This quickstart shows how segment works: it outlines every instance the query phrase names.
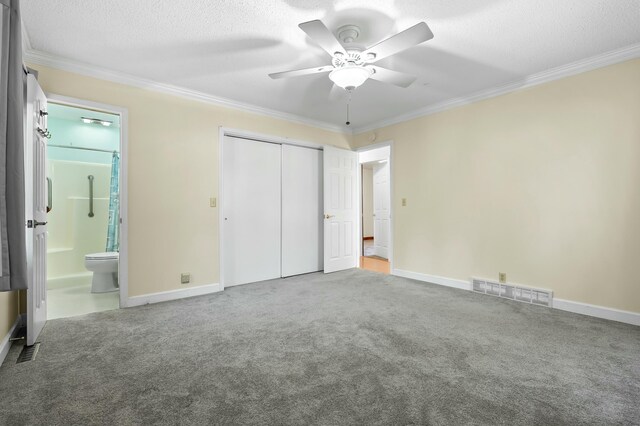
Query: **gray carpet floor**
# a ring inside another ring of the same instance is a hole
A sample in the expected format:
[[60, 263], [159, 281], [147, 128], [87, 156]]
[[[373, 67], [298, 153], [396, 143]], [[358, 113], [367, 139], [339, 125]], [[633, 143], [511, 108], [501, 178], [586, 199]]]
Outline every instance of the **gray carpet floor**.
[[141, 307], [49, 321], [41, 337], [42, 345], [35, 361], [15, 365], [19, 349], [15, 345], [0, 371], [0, 424], [90, 425], [95, 424], [349, 424], [517, 425], [640, 424], [640, 327], [622, 324], [364, 271], [352, 270], [328, 275], [316, 274], [235, 287], [218, 294]]

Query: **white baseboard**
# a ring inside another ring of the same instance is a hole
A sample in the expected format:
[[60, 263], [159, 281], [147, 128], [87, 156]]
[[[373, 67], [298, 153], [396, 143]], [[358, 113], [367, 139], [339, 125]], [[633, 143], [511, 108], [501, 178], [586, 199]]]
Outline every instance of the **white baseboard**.
[[[640, 313], [638, 313], [611, 308], [554, 298], [552, 303], [553, 308], [566, 311], [630, 324], [640, 326]], [[393, 269], [392, 275], [416, 280], [470, 291], [472, 285], [467, 281], [443, 277], [403, 270]]]
[[599, 306], [561, 299], [553, 299], [553, 308], [575, 313], [601, 318], [640, 326], [640, 313], [637, 313]]
[[431, 275], [409, 271], [397, 269], [393, 269], [392, 274], [398, 276], [417, 280], [449, 287], [451, 287], [463, 290], [470, 290], [470, 282], [468, 281], [461, 280]]
[[131, 307], [162, 302], [209, 294], [222, 291], [222, 286], [218, 283], [211, 284], [194, 287], [189, 287], [184, 289], [180, 289], [137, 296], [129, 297], [125, 299], [124, 308]]
[[8, 332], [2, 339], [0, 342], [0, 367], [5, 359], [8, 353], [11, 346], [11, 342], [10, 340], [13, 336], [15, 332], [22, 323], [22, 316], [18, 316], [15, 321], [13, 325]]

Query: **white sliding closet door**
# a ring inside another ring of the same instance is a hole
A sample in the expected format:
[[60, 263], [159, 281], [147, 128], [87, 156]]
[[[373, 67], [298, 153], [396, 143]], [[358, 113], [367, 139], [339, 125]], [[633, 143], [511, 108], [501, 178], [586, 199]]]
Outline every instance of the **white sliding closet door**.
[[223, 215], [224, 231], [222, 248], [224, 287], [277, 278], [281, 277], [281, 145], [225, 136], [223, 151], [223, 196], [224, 208]]
[[315, 149], [286, 145], [282, 145], [282, 273], [283, 277], [319, 271], [323, 269], [323, 228], [322, 215], [323, 211], [322, 188], [322, 151]]

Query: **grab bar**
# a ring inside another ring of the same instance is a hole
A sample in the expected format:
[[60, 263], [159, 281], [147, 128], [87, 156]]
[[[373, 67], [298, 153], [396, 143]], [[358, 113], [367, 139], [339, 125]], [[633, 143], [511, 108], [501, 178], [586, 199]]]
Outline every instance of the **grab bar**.
[[90, 217], [94, 217], [93, 206], [93, 186], [94, 176], [92, 175], [88, 175], [89, 185], [89, 211], [88, 216]]
[[47, 206], [46, 210], [48, 214], [52, 209], [52, 179], [48, 177], [47, 178]]

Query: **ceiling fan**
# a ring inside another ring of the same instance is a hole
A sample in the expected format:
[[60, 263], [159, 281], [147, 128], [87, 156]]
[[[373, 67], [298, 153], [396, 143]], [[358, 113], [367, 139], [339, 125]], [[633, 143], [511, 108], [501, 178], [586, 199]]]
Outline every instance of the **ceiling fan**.
[[345, 49], [344, 44], [351, 45], [359, 35], [359, 27], [352, 25], [343, 26], [337, 31], [342, 43], [319, 19], [299, 24], [300, 28], [332, 57], [331, 65], [268, 74], [273, 79], [300, 76], [319, 73], [330, 72], [329, 77], [334, 84], [350, 92], [361, 85], [369, 78], [402, 87], [407, 87], [415, 81], [416, 77], [408, 74], [373, 65], [377, 61], [395, 54], [433, 38], [433, 34], [425, 22], [421, 22], [365, 50], [350, 46]]

